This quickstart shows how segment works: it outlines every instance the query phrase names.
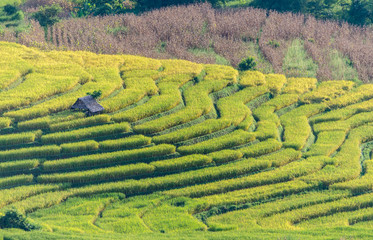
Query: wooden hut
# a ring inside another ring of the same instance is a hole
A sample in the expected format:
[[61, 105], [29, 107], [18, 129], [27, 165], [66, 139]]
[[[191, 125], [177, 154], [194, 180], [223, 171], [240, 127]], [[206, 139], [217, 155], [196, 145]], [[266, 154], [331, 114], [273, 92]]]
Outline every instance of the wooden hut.
[[80, 110], [87, 111], [87, 115], [90, 116], [102, 113], [104, 111], [104, 107], [97, 103], [96, 99], [94, 98], [90, 95], [87, 96], [79, 98], [78, 99], [72, 106], [71, 109], [76, 110]]

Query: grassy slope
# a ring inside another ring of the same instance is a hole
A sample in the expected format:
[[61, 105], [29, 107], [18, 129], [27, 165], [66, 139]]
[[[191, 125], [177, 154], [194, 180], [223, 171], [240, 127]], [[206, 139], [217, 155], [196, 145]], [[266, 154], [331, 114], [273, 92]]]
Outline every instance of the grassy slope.
[[[162, 239], [250, 239], [297, 238], [308, 239], [371, 238], [372, 187], [371, 160], [365, 158], [360, 162], [361, 146], [368, 152], [369, 144], [361, 145], [373, 140], [372, 93], [372, 85], [368, 84], [359, 87], [348, 81], [332, 81], [319, 84], [315, 78], [286, 78], [280, 75], [265, 75], [259, 72], [238, 72], [231, 67], [215, 65], [204, 65], [178, 60], [157, 60], [131, 56], [97, 55], [85, 52], [46, 52], [2, 42], [0, 50], [6, 60], [2, 62], [4, 70], [0, 71], [0, 78], [3, 87], [14, 86], [0, 93], [2, 113], [0, 143], [0, 215], [13, 206], [41, 227], [41, 231], [0, 230], [6, 239], [62, 239], [68, 237], [86, 239], [117, 238]], [[82, 114], [65, 111], [80, 96], [97, 89], [104, 91], [100, 101], [107, 108], [106, 114], [95, 118], [85, 118]], [[301, 42], [294, 42], [285, 58], [284, 68], [304, 71], [312, 62], [304, 54]], [[353, 74], [348, 68], [343, 74]]]

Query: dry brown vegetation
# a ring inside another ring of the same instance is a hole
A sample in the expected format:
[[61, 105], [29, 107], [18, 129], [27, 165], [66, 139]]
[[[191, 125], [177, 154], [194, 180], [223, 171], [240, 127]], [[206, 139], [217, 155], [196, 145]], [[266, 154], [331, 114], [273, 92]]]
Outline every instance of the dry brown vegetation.
[[[232, 66], [236, 66], [242, 58], [257, 54], [252, 51], [251, 44], [258, 44], [259, 48], [265, 59], [271, 63], [275, 72], [281, 73], [283, 60], [287, 49], [292, 40], [298, 38], [302, 39], [306, 51], [318, 65], [317, 77], [322, 80], [334, 79], [330, 65], [331, 50], [337, 50], [351, 60], [358, 73], [361, 80], [367, 82], [373, 80], [373, 29], [359, 27], [337, 22], [317, 20], [311, 17], [289, 13], [282, 14], [253, 8], [225, 9], [214, 9], [208, 4], [172, 7], [156, 10], [139, 15], [129, 14], [111, 16], [83, 18], [78, 19], [68, 18], [48, 29], [46, 41], [43, 28], [36, 22], [31, 21], [32, 31], [18, 34], [5, 32], [0, 36], [0, 40], [15, 41], [30, 46], [42, 47], [48, 49], [77, 50], [85, 50], [101, 53], [115, 54], [119, 53], [141, 55], [156, 58], [177, 58], [204, 63], [215, 63], [217, 54], [228, 60]], [[46, 0], [34, 0], [39, 4]], [[29, 6], [31, 10], [35, 6]]]

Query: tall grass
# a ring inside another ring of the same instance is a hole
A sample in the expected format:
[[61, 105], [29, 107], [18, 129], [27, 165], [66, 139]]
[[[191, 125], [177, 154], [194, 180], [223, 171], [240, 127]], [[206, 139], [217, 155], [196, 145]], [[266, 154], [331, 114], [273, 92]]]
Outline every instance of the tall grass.
[[292, 41], [291, 45], [290, 45], [284, 58], [282, 67], [284, 72], [286, 76], [293, 77], [311, 77], [316, 78], [317, 74], [318, 67], [308, 55], [303, 46], [303, 42], [298, 39]]
[[[258, 69], [266, 73], [274, 72], [279, 73], [290, 70], [288, 66], [288, 60], [284, 60], [289, 48], [296, 42], [303, 42], [304, 48], [303, 55], [307, 53], [318, 67], [304, 68], [310, 72], [303, 75], [314, 76], [322, 80], [336, 79], [341, 76], [335, 75], [337, 58], [333, 52], [338, 51], [341, 57], [357, 71], [359, 79], [365, 82], [373, 80], [372, 59], [373, 38], [370, 29], [329, 21], [317, 20], [313, 17], [290, 13], [267, 12], [261, 9], [243, 8], [214, 9], [208, 4], [198, 4], [186, 6], [177, 6], [155, 10], [138, 15], [128, 14], [80, 19], [68, 18], [53, 26], [48, 31], [47, 42], [44, 37], [44, 30], [36, 21], [29, 21], [32, 26], [30, 31], [17, 34], [5, 31], [0, 40], [14, 41], [31, 46], [35, 45], [55, 49], [84, 50], [107, 54], [119, 53], [139, 55], [156, 58], [177, 58], [206, 63], [230, 64], [235, 67], [244, 58], [252, 55], [256, 60]], [[308, 60], [301, 64], [308, 67], [312, 66]], [[282, 68], [285, 61], [286, 70]], [[29, 7], [30, 12], [35, 8]], [[117, 29], [115, 32], [109, 29]]]

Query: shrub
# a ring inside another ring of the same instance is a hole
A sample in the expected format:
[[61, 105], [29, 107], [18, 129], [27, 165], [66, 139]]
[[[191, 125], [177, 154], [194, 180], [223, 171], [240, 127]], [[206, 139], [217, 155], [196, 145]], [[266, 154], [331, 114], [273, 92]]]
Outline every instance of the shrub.
[[58, 16], [58, 15], [62, 10], [62, 9], [59, 5], [55, 4], [53, 4], [53, 5], [41, 7], [40, 10], [33, 14], [32, 17], [38, 21], [41, 26], [45, 27], [50, 26], [60, 21], [60, 19]]
[[274, 48], [279, 48], [280, 47], [280, 43], [278, 41], [274, 40], [270, 40], [269, 42], [268, 40], [268, 45], [272, 46]]
[[39, 228], [39, 226], [35, 225], [28, 221], [26, 217], [20, 212], [16, 209], [10, 208], [12, 209], [10, 209], [6, 211], [4, 216], [0, 217], [0, 228], [18, 228], [27, 231], [33, 230]]
[[15, 14], [18, 10], [17, 6], [9, 4], [8, 4], [4, 6], [3, 10], [7, 15], [11, 15]]
[[21, 11], [19, 11], [15, 13], [10, 19], [10, 20], [14, 21], [19, 20], [23, 20], [24, 18], [24, 13]]
[[248, 57], [242, 60], [241, 61], [238, 66], [239, 70], [243, 71], [250, 70], [255, 70], [256, 64], [255, 59], [252, 57]]
[[102, 90], [97, 90], [99, 91], [96, 90], [92, 92], [87, 92], [87, 95], [91, 95], [94, 99], [98, 99], [102, 94]]

